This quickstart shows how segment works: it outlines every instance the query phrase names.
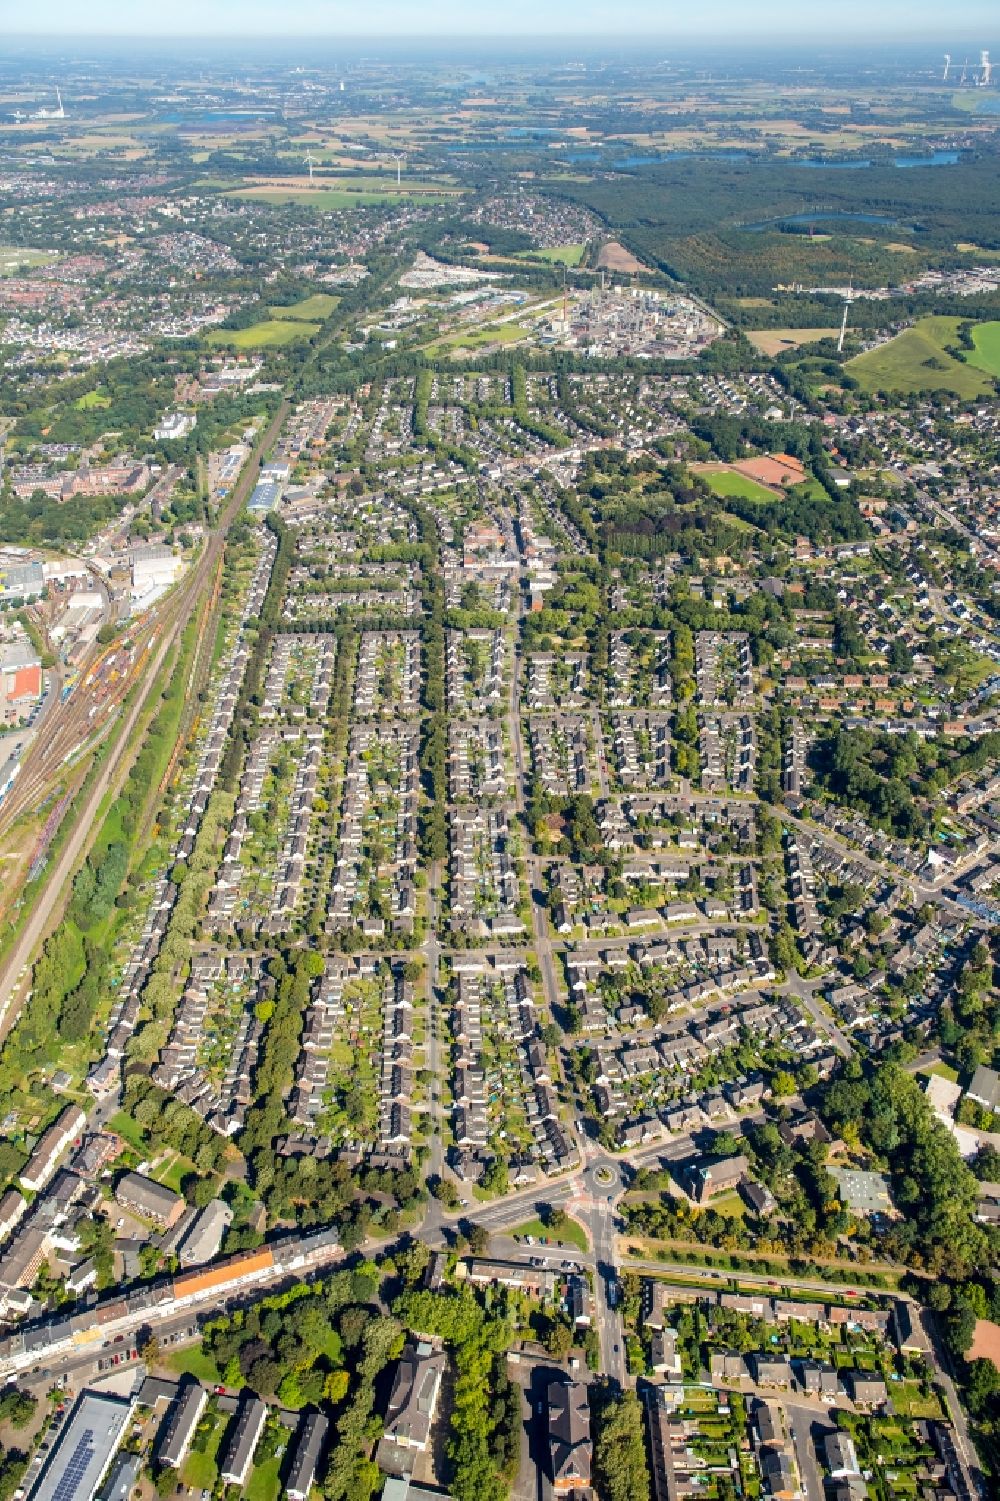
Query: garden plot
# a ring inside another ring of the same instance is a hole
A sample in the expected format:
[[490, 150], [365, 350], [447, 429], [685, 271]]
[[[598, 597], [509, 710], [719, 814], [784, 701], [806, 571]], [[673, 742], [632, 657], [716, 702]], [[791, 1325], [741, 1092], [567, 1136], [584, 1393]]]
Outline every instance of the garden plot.
[[291, 1118], [313, 1137], [326, 1136], [337, 1148], [368, 1149], [374, 1144], [378, 1127], [380, 1075], [386, 964], [368, 956], [352, 958], [327, 956], [324, 974], [317, 979], [305, 1014], [301, 1046], [290, 1103]]
[[586, 703], [589, 678], [588, 658], [586, 654], [534, 654], [528, 658], [524, 700], [531, 712], [580, 708]]
[[671, 704], [672, 694], [670, 632], [638, 630], [612, 632], [609, 647], [608, 681], [606, 703], [610, 708], [665, 708]]
[[263, 732], [248, 752], [231, 829], [225, 844], [221, 866], [209, 900], [208, 919], [218, 929], [247, 927], [256, 933], [280, 933], [292, 927], [303, 898], [312, 808], [320, 776], [323, 732], [317, 725], [303, 731], [270, 729]]
[[453, 1060], [451, 1087], [452, 1164], [461, 1175], [498, 1190], [508, 1181], [508, 1172], [534, 1162], [551, 1172], [568, 1163], [573, 1151], [559, 1117], [559, 1102], [541, 1035], [531, 983], [522, 964], [505, 959], [464, 961], [454, 980], [454, 999], [451, 1021]]
[[453, 716], [483, 717], [501, 711], [504, 695], [504, 674], [507, 657], [507, 644], [502, 630], [475, 629], [466, 631], [448, 630], [446, 642], [446, 674], [448, 711]]
[[421, 662], [420, 636], [418, 631], [365, 631], [361, 638], [355, 683], [354, 715], [356, 719], [384, 718], [393, 720], [416, 716], [420, 710]]
[[667, 712], [615, 712], [610, 719], [610, 733], [617, 779], [622, 789], [669, 786], [671, 780], [670, 733], [671, 715]]
[[452, 802], [493, 801], [504, 798], [508, 785], [508, 773], [506, 764], [503, 729], [500, 722], [487, 720], [483, 722], [451, 722], [449, 726], [449, 746], [448, 761], [449, 797]]
[[307, 717], [317, 719], [325, 715], [329, 703], [337, 646], [333, 636], [312, 633], [275, 635], [259, 715], [263, 721], [282, 719], [299, 723]]
[[412, 932], [416, 907], [415, 882], [417, 859], [417, 813], [419, 797], [419, 725], [398, 723], [353, 725], [350, 737], [336, 860], [331, 887], [326, 928], [331, 934], [357, 927], [369, 939], [382, 939], [389, 930], [404, 935]]
[[727, 714], [723, 715], [704, 715], [699, 717], [699, 750], [701, 762], [701, 785], [705, 792], [724, 792], [728, 790], [749, 795], [754, 789], [756, 750], [756, 736], [752, 716]]
[[479, 939], [491, 935], [506, 938], [521, 938], [526, 930], [521, 907], [521, 889], [518, 867], [519, 853], [518, 836], [511, 827], [505, 809], [453, 808], [450, 819], [450, 916], [453, 930]]
[[698, 631], [695, 638], [697, 688], [701, 704], [707, 707], [745, 707], [753, 703], [753, 676], [749, 637], [745, 632], [726, 632]]
[[563, 796], [592, 793], [594, 786], [593, 754], [594, 750], [591, 722], [580, 714], [559, 714], [550, 716], [534, 715], [529, 719], [529, 734], [534, 772], [543, 792], [551, 796]]
[[193, 956], [190, 977], [175, 1015], [172, 1030], [153, 1070], [153, 1080], [195, 1110], [211, 1128], [228, 1137], [240, 1131], [253, 1098], [252, 1083], [263, 1027], [256, 1014], [256, 1005], [270, 994], [272, 988], [258, 956], [227, 955], [204, 951]]

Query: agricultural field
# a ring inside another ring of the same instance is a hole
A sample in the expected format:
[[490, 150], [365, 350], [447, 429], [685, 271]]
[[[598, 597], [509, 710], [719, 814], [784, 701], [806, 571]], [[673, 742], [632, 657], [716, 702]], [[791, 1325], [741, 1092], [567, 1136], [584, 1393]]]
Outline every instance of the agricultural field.
[[447, 190], [429, 189], [404, 183], [398, 187], [394, 184], [385, 188], [362, 189], [351, 186], [335, 187], [311, 187], [305, 182], [302, 187], [266, 183], [236, 190], [227, 196], [234, 198], [265, 202], [276, 206], [295, 205], [311, 207], [324, 212], [343, 208], [379, 205], [394, 205], [414, 199], [430, 202], [437, 202], [454, 195]]
[[772, 357], [789, 350], [830, 337], [836, 337], [838, 329], [831, 327], [813, 327], [811, 328], [788, 328], [748, 331], [747, 336], [751, 343], [762, 353]]
[[340, 299], [334, 295], [322, 293], [316, 293], [295, 304], [274, 306], [269, 309], [272, 318], [278, 321], [292, 320], [302, 322], [325, 321], [337, 307]]
[[[961, 318], [930, 315], [921, 319], [913, 326], [882, 345], [850, 360], [845, 368], [866, 391], [886, 390], [895, 392], [950, 391], [963, 399], [973, 399], [991, 392], [994, 385], [984, 369], [958, 360], [947, 352], [946, 346], [958, 347]], [[1000, 354], [1000, 346], [992, 335], [987, 345], [995, 361]]]
[[320, 324], [289, 318], [270, 318], [261, 321], [247, 328], [235, 330], [222, 328], [214, 329], [205, 335], [206, 342], [215, 345], [234, 347], [238, 349], [251, 349], [275, 347], [290, 344], [298, 340], [310, 338], [319, 331]]

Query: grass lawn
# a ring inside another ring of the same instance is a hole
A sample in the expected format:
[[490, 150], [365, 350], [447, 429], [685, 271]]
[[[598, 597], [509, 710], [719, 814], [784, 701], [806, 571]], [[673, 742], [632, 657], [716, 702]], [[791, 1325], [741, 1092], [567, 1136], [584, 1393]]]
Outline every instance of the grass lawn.
[[797, 497], [810, 500], [825, 502], [829, 498], [826, 490], [815, 478], [811, 477], [796, 486], [789, 487], [788, 493]]
[[223, 1415], [216, 1414], [215, 1427], [204, 1450], [192, 1448], [189, 1452], [180, 1471], [180, 1477], [183, 1484], [193, 1490], [213, 1490], [218, 1477], [217, 1455], [226, 1427], [226, 1421]]
[[[962, 399], [973, 399], [993, 391], [992, 383], [984, 368], [976, 369], [972, 362], [963, 363], [946, 352], [945, 345], [958, 346], [959, 318], [935, 315], [919, 319], [917, 323], [886, 343], [848, 361], [845, 367], [865, 391], [915, 392], [940, 390], [953, 392]], [[982, 358], [1000, 359], [1000, 345], [989, 335], [987, 342], [989, 353], [983, 353]]]
[[254, 1468], [246, 1490], [248, 1501], [275, 1501], [279, 1490], [279, 1477], [281, 1461], [279, 1457], [274, 1457]]
[[319, 329], [320, 324], [290, 319], [265, 319], [247, 328], [237, 330], [216, 328], [205, 335], [206, 342], [217, 345], [224, 345], [239, 348], [253, 348], [281, 346], [312, 337]]
[[86, 393], [75, 401], [76, 409], [85, 410], [98, 408], [105, 409], [111, 406], [111, 398], [95, 390]]
[[340, 301], [339, 297], [330, 294], [316, 293], [293, 305], [271, 307], [269, 311], [272, 317], [277, 320], [314, 321], [325, 321], [335, 309]]
[[527, 253], [527, 258], [544, 260], [550, 263], [564, 265], [571, 267], [578, 267], [583, 257], [585, 245], [581, 243], [536, 250]]
[[213, 1358], [202, 1351], [200, 1344], [192, 1344], [191, 1346], [175, 1349], [168, 1356], [165, 1363], [177, 1375], [189, 1375], [206, 1385], [215, 1385], [220, 1383], [220, 1374]]
[[779, 498], [774, 492], [750, 478], [731, 470], [701, 471], [704, 478], [714, 493], [721, 498], [740, 498], [765, 503], [776, 503]]
[[924, 1074], [941, 1077], [951, 1082], [957, 1082], [959, 1077], [958, 1071], [945, 1063], [939, 1061], [919, 1071]]
[[124, 1113], [119, 1111], [108, 1122], [110, 1130], [120, 1136], [137, 1151], [141, 1153], [145, 1152], [145, 1140], [142, 1132], [137, 1123]]
[[977, 324], [971, 333], [976, 350], [968, 356], [969, 363], [977, 368], [995, 377], [1000, 377], [1000, 320]]
[[942, 1416], [940, 1400], [932, 1392], [928, 1397], [924, 1396], [918, 1383], [910, 1380], [891, 1384], [891, 1394], [894, 1408], [897, 1413], [915, 1419], [936, 1419]]
[[548, 1228], [541, 1219], [536, 1217], [505, 1233], [515, 1236], [525, 1237], [530, 1235], [537, 1240], [545, 1239], [551, 1244], [576, 1247], [585, 1254], [590, 1246], [583, 1225], [570, 1217], [565, 1225], [557, 1233]]

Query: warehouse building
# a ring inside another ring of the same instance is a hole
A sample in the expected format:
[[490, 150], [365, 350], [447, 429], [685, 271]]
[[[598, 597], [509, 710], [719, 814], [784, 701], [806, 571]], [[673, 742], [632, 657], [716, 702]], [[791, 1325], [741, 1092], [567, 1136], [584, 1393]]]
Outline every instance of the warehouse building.
[[79, 1397], [67, 1421], [55, 1442], [30, 1494], [30, 1501], [92, 1501], [123, 1439], [132, 1410], [132, 1403], [126, 1399], [85, 1390]]

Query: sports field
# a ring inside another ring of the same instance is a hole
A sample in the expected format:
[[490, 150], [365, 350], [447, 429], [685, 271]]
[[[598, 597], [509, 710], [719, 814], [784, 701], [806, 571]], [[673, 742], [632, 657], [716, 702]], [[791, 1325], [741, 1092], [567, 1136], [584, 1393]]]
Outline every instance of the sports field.
[[759, 502], [774, 503], [781, 499], [776, 493], [752, 479], [729, 469], [702, 470], [701, 474], [715, 494], [722, 498], [740, 498]]
[[32, 269], [49, 263], [57, 259], [57, 253], [52, 251], [10, 246], [0, 246], [0, 276], [9, 276], [21, 271]]
[[220, 328], [209, 331], [205, 336], [207, 343], [244, 349], [282, 346], [300, 339], [308, 339], [319, 330], [320, 324], [288, 319], [265, 319], [247, 328], [237, 330]]
[[959, 346], [960, 318], [935, 315], [920, 319], [916, 324], [886, 343], [847, 362], [845, 368], [866, 391], [913, 392], [941, 390], [950, 391], [963, 399], [973, 399], [993, 391], [992, 381], [983, 368], [976, 368], [971, 351], [969, 363], [960, 361], [947, 352], [945, 345]]

